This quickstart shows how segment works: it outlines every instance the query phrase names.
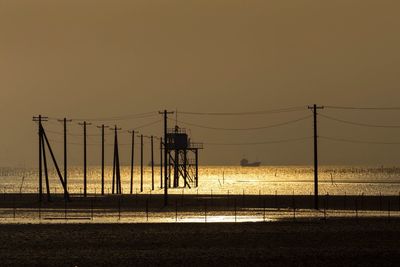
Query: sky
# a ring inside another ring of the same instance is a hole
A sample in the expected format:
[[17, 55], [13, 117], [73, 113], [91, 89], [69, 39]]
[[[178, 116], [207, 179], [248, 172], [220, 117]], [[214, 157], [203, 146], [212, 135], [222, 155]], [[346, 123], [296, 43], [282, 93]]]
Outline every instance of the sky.
[[[120, 136], [122, 164], [128, 164], [130, 136], [124, 131], [162, 119], [156, 112], [165, 109], [177, 111], [181, 127], [191, 128], [192, 141], [205, 142], [205, 148], [200, 155], [201, 164], [237, 164], [242, 157], [262, 161], [264, 165], [311, 165], [313, 156], [312, 139], [264, 145], [216, 145], [211, 143], [252, 143], [312, 137], [312, 117], [280, 127], [248, 131], [227, 131], [206, 129], [182, 124], [183, 122], [221, 128], [249, 128], [260, 127], [292, 121], [312, 114], [306, 107], [314, 103], [326, 106], [320, 113], [334, 118], [372, 125], [400, 125], [400, 111], [347, 110], [327, 108], [331, 106], [371, 107], [399, 107], [400, 47], [400, 1], [344, 0], [329, 1], [311, 0], [245, 0], [195, 0], [191, 1], [165, 0], [115, 0], [111, 1], [99, 0], [0, 0], [0, 119], [2, 123], [0, 134], [0, 166], [36, 166], [38, 150], [37, 125], [32, 122], [32, 116], [40, 114], [53, 118], [89, 119], [128, 116], [129, 120], [94, 121], [88, 128], [89, 139], [88, 158], [90, 165], [100, 164], [99, 124], [116, 125], [123, 128]], [[320, 163], [326, 165], [399, 165], [400, 145], [362, 144], [333, 141], [320, 138], [319, 143]], [[319, 117], [318, 126], [320, 136], [362, 141], [400, 143], [400, 129], [356, 126]], [[82, 145], [82, 127], [78, 125], [79, 120], [74, 120], [67, 125], [70, 133], [69, 164], [78, 165], [82, 162]], [[184, 114], [184, 112], [246, 112], [272, 110], [292, 107], [303, 107], [293, 112], [245, 116], [213, 116]], [[58, 160], [62, 163], [62, 125], [53, 119], [44, 125], [51, 141]], [[162, 135], [162, 121], [140, 130], [145, 135]], [[112, 154], [111, 147], [106, 146], [107, 163], [111, 164]], [[133, 115], [152, 111], [155, 116], [142, 118]], [[108, 131], [107, 142], [112, 143], [112, 132]], [[145, 156], [147, 161], [149, 155], [146, 141]]]

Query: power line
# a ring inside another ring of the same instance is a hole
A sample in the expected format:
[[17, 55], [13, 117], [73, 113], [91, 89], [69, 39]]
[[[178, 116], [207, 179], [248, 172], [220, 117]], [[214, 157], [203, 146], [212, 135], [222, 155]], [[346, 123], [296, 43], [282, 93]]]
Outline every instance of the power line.
[[[139, 126], [134, 128], [135, 130], [140, 129], [142, 129], [153, 125], [158, 123], [162, 121], [160, 118], [159, 120], [158, 120], [145, 124]], [[75, 133], [67, 132], [67, 135], [69, 136], [80, 137], [84, 135], [81, 133]], [[51, 130], [46, 130], [46, 132], [47, 132], [59, 135], [63, 135], [65, 133]], [[88, 138], [90, 136], [101, 136], [101, 134], [87, 134]], [[115, 133], [105, 133], [105, 135], [112, 135]]]
[[373, 111], [374, 110], [383, 110], [381, 111], [390, 110], [400, 110], [400, 107], [364, 107], [346, 106], [325, 106], [325, 108], [334, 109], [351, 110], [369, 110]]
[[133, 130], [142, 129], [156, 124], [162, 121], [162, 119], [158, 119], [158, 120], [148, 123], [138, 126], [133, 129], [130, 130]]
[[[135, 119], [148, 118], [157, 116], [157, 111], [152, 111], [150, 112], [140, 113], [134, 114], [117, 116], [107, 117], [87, 118], [72, 118], [73, 121], [100, 121], [98, 122], [105, 121], [115, 121], [128, 120]], [[49, 119], [54, 120], [58, 120], [59, 118], [52, 117]]]
[[215, 127], [197, 124], [185, 122], [178, 120], [178, 122], [183, 124], [200, 128], [208, 129], [212, 130], [231, 131], [243, 131], [260, 130], [265, 129], [278, 127], [287, 125], [305, 120], [311, 117], [311, 114], [307, 116], [292, 120], [270, 125], [262, 126], [258, 127], [238, 128], [231, 128]]
[[204, 143], [204, 145], [226, 146], [238, 146], [257, 145], [275, 144], [282, 143], [286, 143], [300, 141], [311, 139], [313, 137], [304, 137], [300, 138], [284, 139], [279, 140], [275, 140], [259, 142], [255, 142], [239, 143]]
[[[67, 132], [68, 137], [69, 136], [77, 137], [81, 137], [84, 135], [80, 133], [75, 133]], [[47, 132], [59, 135], [63, 135], [64, 133], [56, 131], [50, 130], [46, 130], [46, 132]], [[92, 136], [101, 136], [101, 134], [87, 134], [88, 138], [90, 136], [94, 137]], [[108, 134], [104, 134], [107, 135], [113, 135], [113, 133], [106, 133]]]
[[197, 112], [183, 111], [179, 111], [179, 114], [192, 115], [216, 116], [240, 116], [257, 115], [270, 114], [283, 113], [301, 111], [305, 110], [305, 106], [298, 106], [296, 107], [283, 108], [260, 111], [240, 112]]
[[380, 125], [372, 124], [362, 123], [351, 121], [341, 119], [337, 118], [322, 114], [319, 114], [321, 117], [334, 121], [347, 124], [359, 126], [365, 127], [376, 128], [400, 128], [400, 125]]
[[324, 136], [318, 136], [322, 139], [333, 141], [351, 143], [363, 144], [380, 145], [400, 145], [400, 142], [385, 142], [371, 141], [367, 141], [357, 140], [351, 139], [339, 138]]

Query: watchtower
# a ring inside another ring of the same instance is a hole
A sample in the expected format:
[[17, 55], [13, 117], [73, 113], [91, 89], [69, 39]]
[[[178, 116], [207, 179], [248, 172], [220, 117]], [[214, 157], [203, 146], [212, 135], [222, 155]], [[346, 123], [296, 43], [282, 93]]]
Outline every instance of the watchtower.
[[170, 187], [178, 188], [182, 178], [184, 187], [198, 186], [198, 160], [199, 156], [198, 153], [200, 149], [203, 149], [203, 143], [193, 143], [190, 138], [186, 131], [186, 129], [175, 126], [175, 128], [169, 129], [167, 131], [167, 138], [166, 143], [167, 157], [169, 177], [171, 177], [173, 171], [173, 184], [169, 178], [169, 188]]

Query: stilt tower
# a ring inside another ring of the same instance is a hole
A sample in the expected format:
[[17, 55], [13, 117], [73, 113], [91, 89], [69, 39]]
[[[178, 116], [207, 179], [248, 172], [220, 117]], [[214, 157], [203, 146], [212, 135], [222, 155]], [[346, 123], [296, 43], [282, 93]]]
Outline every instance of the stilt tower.
[[176, 188], [180, 186], [189, 188], [198, 186], [198, 168], [199, 150], [203, 149], [203, 143], [192, 143], [186, 131], [186, 129], [175, 126], [175, 128], [169, 129], [167, 131], [167, 135], [166, 146], [169, 177], [169, 187]]

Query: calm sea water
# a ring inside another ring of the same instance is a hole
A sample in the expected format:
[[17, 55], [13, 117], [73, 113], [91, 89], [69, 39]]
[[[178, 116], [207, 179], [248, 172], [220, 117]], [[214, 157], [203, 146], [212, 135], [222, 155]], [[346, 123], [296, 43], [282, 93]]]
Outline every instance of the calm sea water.
[[[255, 168], [247, 168], [231, 166], [201, 166], [199, 170], [199, 188], [185, 188], [171, 189], [170, 193], [198, 194], [260, 194], [299, 194], [305, 195], [313, 193], [313, 168], [302, 166], [270, 166]], [[385, 168], [381, 167], [332, 167], [326, 166], [320, 168], [320, 178], [319, 189], [321, 194], [327, 194], [335, 195], [339, 194], [394, 195], [398, 195], [400, 191], [400, 167]], [[31, 193], [38, 191], [38, 178], [37, 169], [7, 168], [0, 168], [0, 192]], [[83, 168], [71, 167], [68, 174], [69, 188], [70, 193], [81, 193], [83, 186]], [[101, 168], [92, 166], [87, 169], [88, 193], [99, 193], [101, 189]], [[159, 167], [155, 167], [155, 190], [151, 192], [151, 168], [147, 167], [144, 170], [144, 193], [160, 194], [164, 191], [160, 187], [160, 172]], [[129, 193], [130, 183], [130, 166], [121, 167], [123, 193]], [[60, 182], [55, 174], [54, 170], [50, 170], [50, 187], [52, 193], [63, 192]], [[105, 192], [111, 192], [112, 167], [106, 167], [105, 172]], [[140, 169], [135, 166], [134, 177], [134, 193], [140, 193]]]

